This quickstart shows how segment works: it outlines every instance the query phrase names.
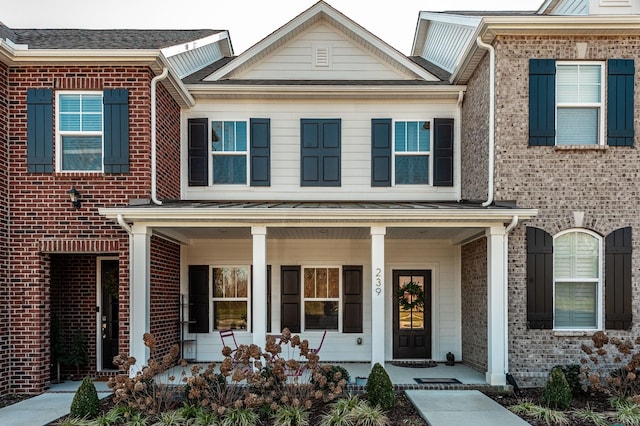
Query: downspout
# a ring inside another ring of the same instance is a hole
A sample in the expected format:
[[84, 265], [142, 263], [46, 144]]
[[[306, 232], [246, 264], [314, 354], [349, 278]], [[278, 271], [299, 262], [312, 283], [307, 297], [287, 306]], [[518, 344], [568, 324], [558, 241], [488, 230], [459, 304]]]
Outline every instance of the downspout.
[[509, 368], [508, 331], [508, 313], [509, 309], [508, 298], [508, 290], [509, 286], [508, 275], [508, 236], [511, 230], [512, 230], [517, 226], [519, 219], [518, 215], [514, 215], [511, 222], [505, 229], [505, 233], [504, 237], [505, 243], [505, 248], [503, 256], [504, 274], [504, 284], [507, 290], [504, 293], [504, 298], [503, 302], [505, 307], [505, 316], [504, 320], [506, 325], [504, 329], [504, 342], [508, 342], [505, 346], [504, 363], [505, 361], [504, 369], [505, 373], [509, 373]]
[[154, 77], [151, 82], [151, 201], [157, 205], [162, 205], [161, 201], [157, 199], [156, 174], [157, 165], [156, 152], [156, 111], [157, 107], [156, 92], [157, 83], [167, 77], [168, 73], [168, 68], [164, 66], [162, 73], [159, 75]]
[[125, 222], [123, 216], [120, 214], [118, 214], [117, 217], [117, 221], [120, 226], [130, 235], [132, 234], [132, 230], [130, 226]]
[[[456, 134], [458, 135], [460, 142], [459, 146], [461, 146], [462, 134], [462, 128], [461, 124], [462, 118], [462, 104], [464, 97], [464, 91], [460, 90], [458, 96], [456, 115]], [[454, 175], [457, 175], [460, 183], [457, 185], [456, 194], [457, 201], [460, 202], [462, 198], [462, 194], [461, 183], [462, 182], [461, 175], [461, 162], [457, 160], [456, 165], [456, 169]]]
[[488, 199], [481, 205], [484, 207], [490, 206], [493, 202], [494, 194], [494, 162], [495, 140], [495, 51], [492, 45], [483, 42], [479, 35], [476, 40], [477, 45], [481, 48], [488, 50], [490, 55], [489, 82], [489, 141], [488, 176]]

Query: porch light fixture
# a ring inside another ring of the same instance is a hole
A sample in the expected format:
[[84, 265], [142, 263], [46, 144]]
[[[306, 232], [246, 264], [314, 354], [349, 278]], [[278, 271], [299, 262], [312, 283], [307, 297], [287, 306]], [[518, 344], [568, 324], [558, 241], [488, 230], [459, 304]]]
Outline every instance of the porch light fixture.
[[81, 206], [81, 202], [79, 198], [80, 194], [75, 188], [76, 187], [72, 187], [71, 189], [66, 192], [70, 195], [69, 196], [70, 200], [73, 206], [76, 210], [80, 208]]

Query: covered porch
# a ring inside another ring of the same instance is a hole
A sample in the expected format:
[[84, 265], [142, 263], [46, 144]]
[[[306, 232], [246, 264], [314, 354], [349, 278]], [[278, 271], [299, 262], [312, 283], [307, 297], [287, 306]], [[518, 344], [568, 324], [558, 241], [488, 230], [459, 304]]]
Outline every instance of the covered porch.
[[[534, 210], [460, 203], [270, 203], [266, 202], [200, 203], [179, 202], [174, 204], [105, 209], [100, 213], [117, 221], [130, 233], [131, 277], [131, 336], [141, 336], [150, 329], [151, 265], [156, 261], [149, 244], [152, 236], [179, 245], [181, 294], [190, 294], [193, 267], [197, 266], [205, 277], [202, 296], [206, 310], [201, 330], [190, 329], [188, 337], [196, 342], [193, 357], [195, 362], [221, 361], [222, 344], [218, 332], [224, 323], [219, 314], [229, 303], [216, 295], [215, 276], [226, 268], [235, 272], [245, 269], [246, 284], [234, 284], [236, 291], [244, 285], [249, 289], [231, 301], [236, 305], [245, 306], [241, 320], [233, 323], [238, 344], [255, 344], [264, 348], [267, 334], [278, 333], [285, 326], [310, 341], [320, 339], [322, 329], [327, 330], [321, 362], [344, 364], [365, 377], [373, 364], [380, 363], [395, 376], [394, 383], [418, 385], [414, 378], [432, 378], [433, 373], [449, 375], [454, 367], [476, 372], [467, 381], [499, 386], [505, 384], [505, 374], [508, 370], [507, 325], [507, 270], [508, 236], [510, 229], [535, 214]], [[482, 314], [486, 319], [486, 338], [478, 337], [485, 349], [470, 366], [434, 367], [418, 374], [418, 369], [392, 366], [394, 360], [431, 360], [442, 362], [450, 351], [464, 365], [466, 343], [463, 331], [462, 246], [481, 240], [484, 258], [473, 260], [484, 273], [486, 307]], [[397, 317], [399, 313], [397, 293], [403, 277], [412, 281], [417, 277], [428, 300], [419, 325], [406, 327]], [[336, 275], [335, 294], [331, 294], [331, 281], [322, 297], [310, 296], [306, 283], [307, 275], [322, 272], [326, 276]], [[131, 354], [139, 360], [149, 358], [149, 352], [140, 339], [133, 337], [131, 343]], [[315, 317], [311, 309], [319, 303], [330, 310]], [[352, 274], [361, 285], [361, 292], [352, 292]], [[354, 325], [350, 322], [354, 317], [361, 320]], [[298, 293], [290, 291], [292, 281]]]

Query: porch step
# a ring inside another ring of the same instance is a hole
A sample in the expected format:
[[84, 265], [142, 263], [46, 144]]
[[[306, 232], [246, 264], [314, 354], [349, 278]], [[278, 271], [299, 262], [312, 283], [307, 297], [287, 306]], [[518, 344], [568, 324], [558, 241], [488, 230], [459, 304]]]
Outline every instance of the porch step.
[[406, 395], [430, 426], [492, 426], [496, 425], [507, 426], [526, 426], [530, 424], [525, 421], [477, 390], [407, 390]]

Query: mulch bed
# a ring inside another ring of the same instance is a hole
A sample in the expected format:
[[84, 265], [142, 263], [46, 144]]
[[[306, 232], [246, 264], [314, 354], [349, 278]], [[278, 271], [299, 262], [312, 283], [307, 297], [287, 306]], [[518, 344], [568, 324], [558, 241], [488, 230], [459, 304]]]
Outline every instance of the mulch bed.
[[[584, 393], [573, 398], [571, 406], [565, 413], [571, 426], [593, 426], [593, 422], [588, 422], [579, 419], [571, 415], [571, 410], [588, 408], [589, 406], [593, 411], [602, 413], [611, 411], [609, 401], [607, 396], [600, 393]], [[542, 388], [526, 388], [520, 390], [522, 394], [518, 397], [513, 394], [507, 395], [487, 395], [506, 408], [517, 404], [525, 400], [530, 401], [537, 405], [544, 406], [542, 402]], [[549, 426], [543, 421], [538, 421], [528, 418], [522, 417], [533, 426]]]
[[10, 405], [17, 403], [26, 399], [30, 398], [32, 395], [24, 394], [9, 394], [5, 395], [0, 395], [0, 408], [3, 408]]

